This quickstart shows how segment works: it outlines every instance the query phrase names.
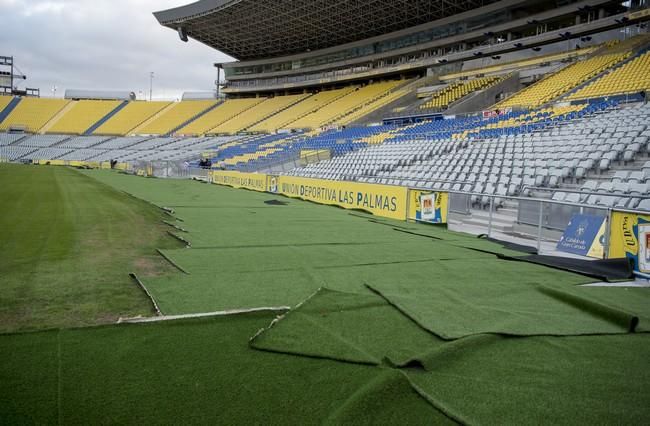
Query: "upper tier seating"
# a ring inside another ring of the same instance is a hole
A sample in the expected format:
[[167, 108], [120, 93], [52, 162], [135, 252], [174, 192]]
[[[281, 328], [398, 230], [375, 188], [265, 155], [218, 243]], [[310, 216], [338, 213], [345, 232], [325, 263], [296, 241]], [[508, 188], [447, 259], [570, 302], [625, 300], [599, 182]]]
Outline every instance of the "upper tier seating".
[[13, 96], [0, 95], [0, 112], [1, 112], [6, 108], [13, 98]]
[[373, 83], [358, 89], [343, 96], [315, 111], [291, 123], [289, 127], [296, 129], [306, 128], [309, 129], [318, 129], [326, 125], [333, 124], [338, 124], [338, 120], [343, 120], [346, 115], [351, 113], [358, 108], [386, 95], [391, 91], [404, 82], [402, 81], [388, 81], [390, 82]]
[[172, 107], [164, 111], [155, 119], [139, 130], [140, 134], [157, 135], [165, 135], [176, 129], [187, 122], [194, 117], [217, 104], [217, 100], [194, 100], [192, 101], [183, 101], [174, 103]]
[[311, 114], [343, 96], [347, 95], [355, 89], [352, 86], [346, 88], [319, 92], [307, 98], [301, 102], [289, 108], [274, 115], [250, 128], [250, 130], [256, 132], [266, 132], [270, 133], [282, 129], [297, 128], [292, 124], [305, 116]]
[[78, 101], [73, 101], [72, 105], [59, 120], [48, 129], [46, 133], [61, 134], [82, 134], [92, 126], [121, 104], [121, 101], [91, 100], [82, 100]]
[[305, 99], [308, 95], [296, 95], [278, 96], [269, 98], [247, 110], [245, 114], [238, 115], [214, 128], [211, 131], [215, 133], [222, 133], [235, 134], [248, 128], [260, 121], [287, 108], [292, 105]]
[[92, 133], [96, 135], [117, 135], [121, 136], [130, 134], [130, 132], [163, 109], [169, 106], [170, 102], [158, 102], [132, 101]]
[[218, 106], [181, 129], [176, 133], [187, 135], [201, 135], [211, 133], [217, 133], [213, 130], [220, 125], [243, 113], [245, 111], [266, 100], [265, 98], [244, 98], [242, 99], [228, 99]]
[[646, 91], [650, 89], [650, 52], [646, 52], [610, 72], [604, 76], [589, 84], [566, 98], [568, 100], [584, 99], [615, 95], [635, 93], [642, 91]]
[[500, 103], [495, 106], [498, 108], [513, 107], [520, 106], [535, 107], [546, 103], [562, 95], [586, 81], [594, 77], [603, 71], [617, 64], [629, 56], [629, 53], [616, 53], [599, 55], [570, 65], [555, 73], [548, 76], [526, 88]]
[[6, 130], [12, 127], [21, 127], [30, 132], [37, 132], [71, 101], [60, 99], [38, 98], [27, 97], [22, 99], [15, 108], [9, 115], [0, 125], [0, 130]]
[[480, 90], [488, 88], [503, 81], [504, 77], [483, 77], [470, 80], [465, 80], [457, 81], [435, 92], [430, 99], [421, 105], [419, 109], [424, 109], [437, 111], [441, 111], [448, 108], [451, 104], [461, 99], [471, 93]]

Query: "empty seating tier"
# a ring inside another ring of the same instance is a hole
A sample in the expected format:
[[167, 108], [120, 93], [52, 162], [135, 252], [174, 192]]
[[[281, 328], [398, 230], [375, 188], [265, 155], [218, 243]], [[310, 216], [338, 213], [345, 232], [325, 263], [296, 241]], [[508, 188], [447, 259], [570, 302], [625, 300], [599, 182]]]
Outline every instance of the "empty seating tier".
[[398, 86], [404, 83], [403, 81], [388, 81], [390, 82], [373, 83], [357, 89], [331, 102], [319, 109], [305, 116], [290, 124], [290, 128], [298, 128], [319, 129], [326, 125], [335, 124], [339, 124], [347, 115], [387, 94]]
[[187, 135], [201, 135], [209, 133], [217, 133], [212, 130], [261, 102], [265, 101], [265, 98], [245, 98], [243, 99], [231, 99], [227, 100], [212, 110], [193, 121], [178, 131], [177, 133]]
[[170, 104], [169, 102], [158, 102], [132, 101], [92, 133], [98, 135], [117, 135], [122, 136], [130, 133], [134, 129], [159, 112]]
[[524, 89], [513, 96], [498, 104], [496, 108], [515, 107], [519, 106], [528, 107], [535, 107], [546, 103], [561, 96], [586, 81], [596, 76], [605, 70], [615, 65], [628, 57], [631, 53], [616, 53], [599, 55], [582, 61], [576, 62]]
[[571, 100], [593, 98], [616, 95], [636, 93], [650, 89], [650, 51], [638, 56], [590, 84], [567, 97], [567, 100]]
[[453, 103], [461, 99], [471, 93], [480, 90], [493, 86], [503, 80], [503, 77], [484, 77], [470, 80], [457, 81], [435, 92], [429, 100], [421, 105], [420, 109], [439, 111], [446, 109]]
[[270, 117], [266, 120], [252, 127], [250, 130], [257, 132], [273, 132], [280, 129], [298, 128], [300, 125], [294, 126], [295, 121], [299, 122], [301, 118], [314, 113], [335, 100], [350, 93], [354, 89], [351, 87], [347, 88], [320, 92], [313, 95], [292, 107], [278, 113]]
[[13, 127], [22, 128], [30, 132], [37, 132], [69, 103], [69, 100], [58, 99], [36, 98], [27, 97], [22, 99], [15, 108], [9, 115], [0, 125], [0, 130], [5, 130]]
[[210, 130], [215, 133], [223, 133], [234, 134], [246, 129], [258, 122], [283, 110], [307, 97], [307, 95], [290, 95], [286, 96], [278, 96], [264, 100], [247, 110], [245, 114], [240, 114]]
[[78, 101], [73, 101], [72, 105], [59, 120], [48, 129], [46, 133], [61, 134], [82, 134], [92, 126], [120, 105], [121, 101], [89, 100], [82, 100]]
[[206, 110], [217, 104], [216, 100], [199, 100], [195, 101], [184, 101], [175, 103], [172, 107], [164, 111], [155, 119], [139, 130], [140, 134], [161, 135], [167, 134], [179, 127]]

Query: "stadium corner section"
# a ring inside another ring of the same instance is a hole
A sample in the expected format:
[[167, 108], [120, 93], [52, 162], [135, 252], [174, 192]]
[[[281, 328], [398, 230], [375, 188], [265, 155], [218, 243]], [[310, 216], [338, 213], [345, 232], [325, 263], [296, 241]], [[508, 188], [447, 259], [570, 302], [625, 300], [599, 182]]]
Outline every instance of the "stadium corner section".
[[211, 172], [209, 178], [211, 183], [287, 196], [323, 204], [366, 211], [377, 216], [400, 220], [415, 220], [436, 223], [446, 223], [448, 208], [448, 194], [443, 192], [422, 191], [400, 186], [329, 180], [231, 171], [215, 171]]

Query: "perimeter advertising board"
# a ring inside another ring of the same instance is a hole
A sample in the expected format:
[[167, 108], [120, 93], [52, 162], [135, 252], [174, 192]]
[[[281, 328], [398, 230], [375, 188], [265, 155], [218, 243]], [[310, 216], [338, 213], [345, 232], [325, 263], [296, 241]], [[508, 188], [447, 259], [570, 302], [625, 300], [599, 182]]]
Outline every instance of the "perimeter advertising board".
[[229, 186], [236, 188], [241, 188], [264, 192], [267, 191], [267, 175], [258, 173], [244, 173], [232, 171], [212, 171], [211, 173], [212, 183]]
[[624, 257], [630, 260], [633, 264], [635, 270], [642, 273], [650, 274], [650, 215], [613, 211], [609, 242], [609, 258], [620, 258]]
[[277, 193], [288, 196], [330, 205], [335, 205], [350, 209], [362, 209], [379, 216], [402, 220], [406, 219], [407, 188], [394, 186], [359, 183], [355, 182], [335, 181], [287, 176], [278, 176], [277, 181]]
[[557, 245], [557, 250], [570, 253], [596, 258], [602, 259], [604, 254], [604, 239], [606, 224], [606, 218], [601, 216], [577, 214], [573, 215]]

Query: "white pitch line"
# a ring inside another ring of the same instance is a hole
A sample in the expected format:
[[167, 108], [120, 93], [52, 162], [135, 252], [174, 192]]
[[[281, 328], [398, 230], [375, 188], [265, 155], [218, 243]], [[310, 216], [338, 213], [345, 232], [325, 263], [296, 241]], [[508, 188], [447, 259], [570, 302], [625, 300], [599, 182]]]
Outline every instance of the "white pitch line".
[[176, 315], [167, 315], [151, 317], [120, 318], [116, 323], [143, 323], [174, 320], [193, 318], [197, 318], [219, 316], [223, 316], [246, 313], [265, 311], [287, 311], [292, 308], [284, 305], [279, 307], [265, 307], [242, 309], [236, 309], [204, 313]]

